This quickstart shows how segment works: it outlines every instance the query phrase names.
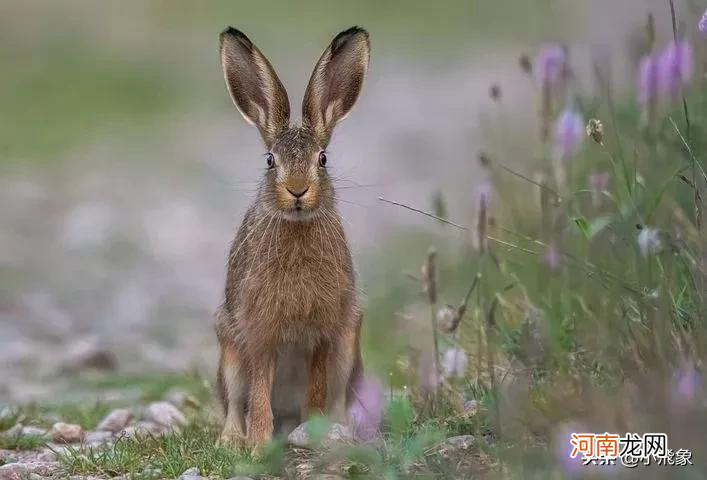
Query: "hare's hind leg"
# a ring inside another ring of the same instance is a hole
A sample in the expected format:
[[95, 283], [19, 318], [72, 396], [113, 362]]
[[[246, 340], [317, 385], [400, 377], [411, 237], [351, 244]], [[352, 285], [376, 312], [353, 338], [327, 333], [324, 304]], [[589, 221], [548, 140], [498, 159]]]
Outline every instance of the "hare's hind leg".
[[245, 413], [248, 394], [248, 379], [246, 370], [243, 360], [236, 347], [231, 344], [220, 344], [220, 356], [218, 372], [218, 386], [226, 418], [220, 439], [223, 443], [232, 447], [242, 447], [245, 442]]

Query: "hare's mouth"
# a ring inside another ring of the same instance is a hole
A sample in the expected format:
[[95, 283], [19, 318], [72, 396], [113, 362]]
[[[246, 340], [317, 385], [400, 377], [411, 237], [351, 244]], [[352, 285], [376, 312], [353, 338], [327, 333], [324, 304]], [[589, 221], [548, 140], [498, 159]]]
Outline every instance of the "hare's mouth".
[[307, 221], [313, 219], [316, 215], [316, 211], [310, 209], [306, 209], [301, 207], [294, 207], [288, 210], [283, 213], [283, 217], [287, 220], [295, 222]]

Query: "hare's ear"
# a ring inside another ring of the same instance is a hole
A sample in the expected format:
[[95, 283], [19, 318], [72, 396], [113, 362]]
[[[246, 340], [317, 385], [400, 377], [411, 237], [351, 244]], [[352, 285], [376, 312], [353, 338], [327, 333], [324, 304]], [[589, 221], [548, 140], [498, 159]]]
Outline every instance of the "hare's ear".
[[326, 146], [330, 139], [334, 126], [346, 117], [355, 103], [361, 91], [368, 67], [370, 50], [368, 34], [363, 28], [353, 27], [337, 35], [316, 64], [304, 96], [303, 109], [303, 123], [314, 130], [322, 146]]
[[267, 147], [271, 148], [277, 134], [289, 126], [290, 108], [288, 97], [282, 84], [268, 60], [243, 33], [230, 26], [220, 34], [220, 53], [226, 84], [235, 105], [246, 120], [258, 127]]

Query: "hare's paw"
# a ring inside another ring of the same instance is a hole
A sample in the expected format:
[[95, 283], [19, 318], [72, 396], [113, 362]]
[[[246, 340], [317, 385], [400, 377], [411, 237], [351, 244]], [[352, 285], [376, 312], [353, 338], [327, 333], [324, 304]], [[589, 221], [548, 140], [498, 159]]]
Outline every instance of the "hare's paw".
[[265, 451], [267, 446], [272, 440], [272, 430], [253, 428], [249, 433], [247, 439], [247, 446], [253, 455], [257, 457], [262, 455]]
[[223, 429], [219, 439], [219, 444], [232, 449], [237, 450], [242, 449], [247, 446], [247, 442], [245, 437], [238, 429], [227, 426]]

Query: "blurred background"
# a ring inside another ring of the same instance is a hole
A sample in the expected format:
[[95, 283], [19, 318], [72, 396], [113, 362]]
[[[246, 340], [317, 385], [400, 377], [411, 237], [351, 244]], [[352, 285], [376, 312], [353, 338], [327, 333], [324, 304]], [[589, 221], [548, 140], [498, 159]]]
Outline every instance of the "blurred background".
[[[451, 219], [470, 221], [474, 186], [480, 182], [476, 156], [491, 144], [503, 143], [507, 163], [521, 165], [533, 155], [537, 109], [533, 84], [519, 68], [518, 58], [548, 41], [567, 44], [582, 88], [595, 89], [590, 73], [592, 61], [607, 69], [620, 92], [632, 86], [635, 64], [631, 43], [650, 9], [656, 12], [658, 37], [667, 38], [670, 30], [668, 4], [661, 0], [518, 0], [272, 1], [124, 1], [120, 2], [4, 0], [0, 5], [0, 371], [0, 402], [23, 402], [58, 394], [77, 394], [74, 378], [86, 366], [115, 369], [121, 372], [175, 372], [193, 368], [211, 377], [217, 355], [211, 315], [221, 301], [227, 250], [261, 175], [263, 147], [256, 131], [241, 119], [226, 93], [218, 57], [218, 33], [229, 24], [243, 30], [270, 59], [287, 88], [296, 114], [313, 64], [335, 33], [356, 23], [370, 30], [372, 46], [371, 72], [358, 105], [336, 132], [329, 157], [334, 174], [340, 178], [340, 205], [358, 269], [365, 319], [366, 362], [371, 370], [385, 374], [397, 353], [419, 338], [401, 326], [398, 312], [413, 301], [425, 308], [404, 270], [418, 268], [429, 245], [424, 236], [441, 225], [376, 200], [380, 196], [429, 209], [435, 192], [443, 191]], [[497, 83], [502, 93], [500, 112], [488, 92]], [[499, 136], [507, 127], [519, 132], [510, 139]], [[412, 242], [410, 231], [421, 234]]]

